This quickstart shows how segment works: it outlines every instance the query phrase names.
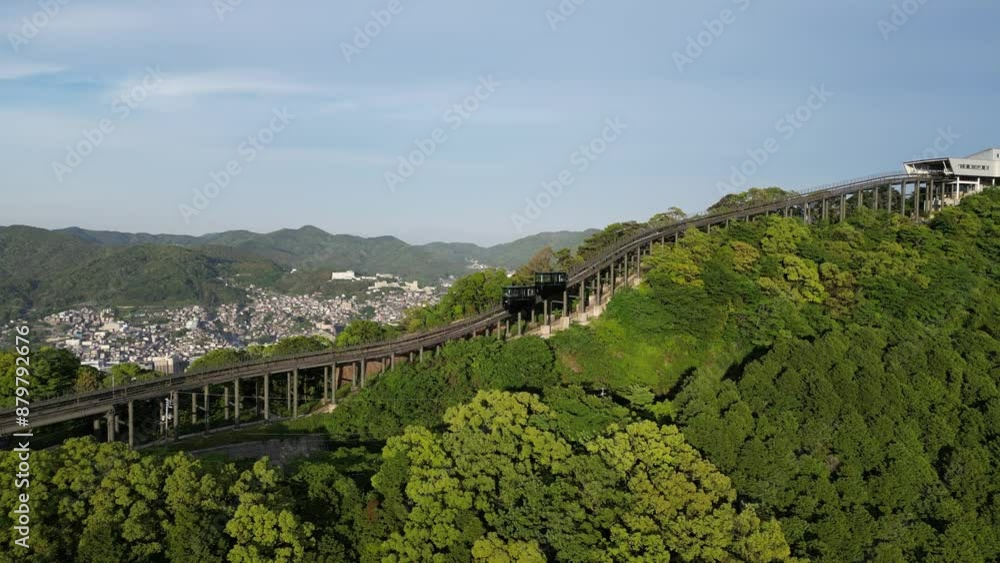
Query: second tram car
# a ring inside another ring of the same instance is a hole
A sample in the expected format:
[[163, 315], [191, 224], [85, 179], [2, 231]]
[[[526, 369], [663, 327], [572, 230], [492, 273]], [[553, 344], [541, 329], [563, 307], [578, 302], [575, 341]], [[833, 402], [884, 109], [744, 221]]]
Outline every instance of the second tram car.
[[562, 296], [565, 292], [568, 280], [568, 274], [564, 272], [544, 272], [535, 274], [535, 285], [511, 286], [504, 288], [503, 301], [504, 308], [510, 312], [529, 310], [539, 303], [539, 301]]

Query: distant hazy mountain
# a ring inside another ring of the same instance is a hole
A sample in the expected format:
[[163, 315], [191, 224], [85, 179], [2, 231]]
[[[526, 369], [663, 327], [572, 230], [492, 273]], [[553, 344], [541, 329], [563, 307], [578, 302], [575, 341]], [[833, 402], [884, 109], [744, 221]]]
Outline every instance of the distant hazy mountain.
[[44, 312], [85, 304], [101, 306], [122, 305], [173, 305], [191, 303], [212, 304], [237, 300], [244, 295], [242, 291], [227, 284], [227, 280], [241, 278], [263, 284], [273, 283], [286, 273], [284, 268], [267, 259], [251, 255], [237, 249], [215, 246], [185, 247], [163, 244], [114, 244], [72, 234], [25, 227], [0, 228], [0, 320], [22, 315], [27, 311]]
[[354, 270], [360, 273], [389, 273], [430, 284], [445, 276], [466, 274], [472, 262], [512, 269], [528, 261], [541, 247], [574, 248], [595, 231], [546, 233], [491, 247], [460, 243], [435, 243], [413, 246], [393, 237], [368, 238], [331, 234], [312, 226], [260, 234], [247, 231], [232, 231], [201, 236], [165, 235], [87, 230], [73, 227], [56, 231], [20, 226], [0, 227], [0, 321], [30, 311], [45, 312], [81, 304], [112, 305], [171, 305], [183, 303], [215, 303], [239, 299], [244, 293], [225, 282], [233, 280], [285, 287], [302, 284], [279, 283], [293, 269], [312, 271]]
[[460, 275], [468, 270], [468, 264], [473, 260], [487, 265], [512, 269], [524, 264], [540, 249], [550, 245], [555, 249], [574, 248], [595, 231], [544, 233], [523, 238], [510, 243], [487, 247], [466, 243], [432, 243], [424, 245], [410, 245], [394, 237], [367, 238], [348, 235], [334, 235], [313, 226], [306, 226], [298, 229], [286, 229], [264, 234], [242, 231], [231, 231], [200, 236], [138, 234], [103, 231], [92, 231], [76, 228], [65, 229], [56, 232], [68, 234], [87, 242], [112, 246], [131, 246], [143, 244], [178, 245], [192, 247], [211, 245], [231, 247], [291, 268], [311, 270], [352, 270], [371, 273], [384, 272], [429, 282], [448, 275]]

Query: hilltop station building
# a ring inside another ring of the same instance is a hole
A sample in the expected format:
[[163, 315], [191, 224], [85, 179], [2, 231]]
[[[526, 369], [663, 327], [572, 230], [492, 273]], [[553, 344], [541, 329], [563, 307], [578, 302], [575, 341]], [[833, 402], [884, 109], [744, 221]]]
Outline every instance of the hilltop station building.
[[945, 206], [957, 205], [964, 196], [981, 192], [987, 187], [995, 187], [1000, 179], [1000, 148], [991, 148], [964, 158], [938, 158], [906, 162], [904, 166], [907, 173], [913, 175], [925, 174], [942, 177], [943, 195], [941, 203]]

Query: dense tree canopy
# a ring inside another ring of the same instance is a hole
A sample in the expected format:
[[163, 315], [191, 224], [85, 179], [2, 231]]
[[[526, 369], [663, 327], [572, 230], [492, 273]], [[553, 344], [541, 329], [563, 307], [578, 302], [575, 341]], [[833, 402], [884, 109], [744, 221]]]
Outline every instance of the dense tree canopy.
[[81, 365], [79, 360], [73, 353], [65, 350], [44, 346], [27, 355], [28, 366], [24, 366], [24, 361], [18, 363], [19, 356], [13, 351], [0, 351], [0, 407], [9, 407], [14, 405], [17, 367], [27, 367], [29, 371], [30, 390], [33, 397], [38, 398], [53, 396], [71, 391], [76, 384]]
[[390, 339], [400, 335], [402, 333], [401, 329], [385, 325], [373, 321], [361, 320], [353, 322], [343, 331], [337, 336], [336, 344], [339, 346], [354, 346], [378, 342]]
[[1000, 557], [1000, 449], [1000, 360], [998, 269], [1000, 218], [1000, 192], [990, 191], [942, 212], [928, 224], [915, 224], [900, 216], [861, 210], [846, 223], [807, 226], [795, 219], [765, 218], [708, 234], [692, 231], [676, 246], [659, 248], [643, 263], [645, 287], [619, 295], [591, 330], [573, 329], [554, 338], [563, 378], [596, 388], [607, 386], [623, 398], [636, 396], [637, 387], [652, 392], [646, 399], [664, 419], [676, 422], [694, 446], [725, 473], [761, 516], [779, 518], [795, 555], [818, 561], [989, 561]]
[[769, 187], [767, 188], [752, 188], [746, 192], [726, 194], [719, 202], [708, 208], [708, 212], [712, 213], [729, 211], [778, 201], [787, 198], [795, 193], [778, 187]]
[[788, 557], [789, 549], [776, 522], [761, 522], [751, 507], [741, 512], [734, 507], [735, 493], [728, 479], [690, 447], [675, 427], [660, 427], [651, 422], [609, 427], [602, 437], [574, 445], [548, 428], [559, 416], [532, 394], [480, 393], [469, 403], [449, 410], [444, 418], [448, 430], [440, 437], [421, 427], [409, 427], [402, 436], [391, 438], [383, 453], [383, 469], [372, 479], [388, 510], [403, 522], [381, 546], [389, 561], [438, 561], [502, 560], [502, 553], [518, 552], [524, 560], [599, 561], [680, 560], [723, 561], [738, 558], [747, 561], [771, 561]]
[[[777, 561], [997, 561], [1000, 549], [1000, 191], [988, 191], [919, 225], [897, 215], [860, 210], [847, 223], [806, 225], [794, 219], [764, 218], [708, 233], [690, 231], [676, 245], [659, 247], [642, 261], [643, 286], [617, 294], [602, 317], [544, 340], [482, 338], [452, 342], [420, 363], [403, 363], [344, 400], [334, 412], [289, 422], [284, 429], [326, 432], [337, 449], [279, 470], [264, 460], [224, 463], [128, 451], [124, 446], [77, 438], [32, 456], [33, 551], [27, 555], [12, 548], [11, 512], [0, 513], [0, 561]], [[508, 281], [502, 272], [483, 272], [455, 285], [451, 299], [410, 319], [422, 328], [487, 307], [491, 293]], [[92, 385], [93, 375], [57, 351], [45, 351], [38, 367], [43, 382], [56, 387]], [[333, 345], [327, 341], [293, 340], [283, 346], [286, 353]], [[16, 492], [10, 484], [0, 488], [0, 503], [12, 508]], [[13, 475], [16, 458], [4, 456], [0, 470]], [[377, 327], [358, 325], [358, 339], [377, 333]], [[10, 357], [0, 354], [0, 374], [10, 369]], [[240, 357], [230, 350], [209, 360]]]
[[408, 311], [404, 326], [409, 330], [418, 330], [442, 326], [463, 318], [491, 310], [500, 304], [504, 287], [511, 283], [504, 270], [490, 269], [480, 271], [457, 280], [436, 305], [412, 309]]

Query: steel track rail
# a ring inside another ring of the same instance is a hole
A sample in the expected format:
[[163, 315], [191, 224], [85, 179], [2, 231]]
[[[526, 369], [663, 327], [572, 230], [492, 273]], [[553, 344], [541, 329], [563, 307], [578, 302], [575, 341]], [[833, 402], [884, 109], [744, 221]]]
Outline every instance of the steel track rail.
[[[73, 394], [41, 400], [31, 405], [31, 423], [36, 427], [107, 412], [111, 407], [130, 401], [140, 401], [162, 397], [168, 393], [190, 391], [243, 378], [261, 377], [266, 373], [272, 374], [380, 359], [406, 354], [466, 337], [475, 332], [485, 331], [510, 318], [509, 314], [500, 307], [488, 312], [435, 329], [407, 335], [394, 340], [367, 345], [246, 362], [228, 367], [201, 371], [128, 384], [109, 390], [105, 389], [81, 394]], [[791, 196], [777, 201], [720, 213], [692, 217], [674, 224], [646, 229], [626, 239], [617, 241], [598, 255], [570, 272], [567, 286], [576, 286], [641, 247], [679, 235], [692, 228], [705, 228], [758, 215], [799, 207], [841, 195], [847, 195], [875, 187], [927, 180], [932, 176], [887, 173], [824, 187]], [[0, 410], [0, 436], [16, 432], [14, 409]]]

